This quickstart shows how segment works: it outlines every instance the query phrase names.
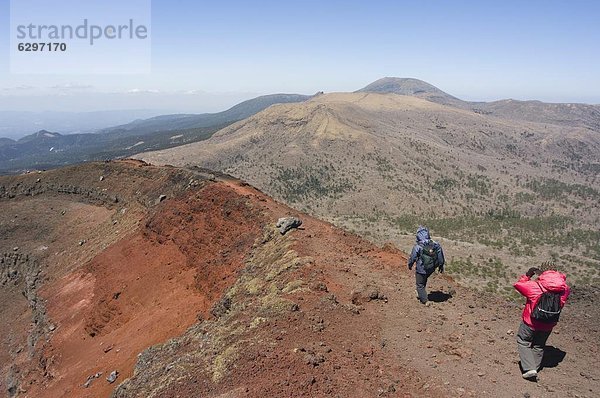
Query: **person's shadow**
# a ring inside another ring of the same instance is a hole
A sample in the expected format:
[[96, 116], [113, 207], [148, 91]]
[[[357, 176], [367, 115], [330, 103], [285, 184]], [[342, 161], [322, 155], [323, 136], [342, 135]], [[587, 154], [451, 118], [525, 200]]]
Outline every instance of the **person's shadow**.
[[559, 363], [563, 361], [567, 353], [555, 347], [547, 345], [544, 350], [544, 353], [541, 365], [540, 370], [544, 368], [552, 368], [557, 367]]
[[441, 303], [439, 302], [444, 302], [452, 298], [452, 295], [439, 291], [434, 291], [428, 294], [428, 300], [434, 302]]

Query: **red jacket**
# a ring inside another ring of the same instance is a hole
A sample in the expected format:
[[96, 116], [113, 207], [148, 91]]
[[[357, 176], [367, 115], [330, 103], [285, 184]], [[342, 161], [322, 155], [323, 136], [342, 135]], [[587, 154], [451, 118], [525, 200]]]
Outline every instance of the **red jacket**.
[[522, 317], [524, 322], [534, 330], [547, 331], [551, 331], [556, 324], [542, 323], [530, 318], [531, 314], [538, 300], [544, 291], [548, 291], [561, 293], [561, 307], [564, 305], [570, 293], [570, 289], [566, 282], [566, 276], [558, 271], [549, 270], [544, 272], [535, 280], [531, 280], [531, 278], [523, 274], [518, 281], [514, 284], [515, 289], [521, 294], [527, 298]]

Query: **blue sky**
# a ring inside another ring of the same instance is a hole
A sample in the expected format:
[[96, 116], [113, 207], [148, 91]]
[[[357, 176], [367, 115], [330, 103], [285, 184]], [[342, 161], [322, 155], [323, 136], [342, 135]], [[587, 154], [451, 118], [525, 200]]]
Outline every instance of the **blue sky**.
[[[10, 75], [7, 56], [0, 57], [0, 89], [6, 96], [14, 94], [15, 88], [28, 86], [31, 94], [52, 97], [52, 88], [80, 88], [74, 95], [91, 97], [96, 93], [123, 93], [134, 90], [154, 93], [188, 91], [227, 97], [229, 101], [258, 94], [278, 92], [313, 93], [317, 91], [353, 91], [383, 76], [415, 77], [433, 84], [451, 94], [467, 100], [492, 100], [504, 98], [537, 99], [553, 102], [577, 102], [600, 103], [600, 2], [594, 1], [315, 1], [179, 1], [154, 0], [152, 4], [152, 73], [142, 75]], [[0, 0], [0, 53], [8, 55], [9, 0]], [[89, 106], [109, 110], [112, 104], [98, 101]], [[8, 105], [0, 100], [0, 107]]]

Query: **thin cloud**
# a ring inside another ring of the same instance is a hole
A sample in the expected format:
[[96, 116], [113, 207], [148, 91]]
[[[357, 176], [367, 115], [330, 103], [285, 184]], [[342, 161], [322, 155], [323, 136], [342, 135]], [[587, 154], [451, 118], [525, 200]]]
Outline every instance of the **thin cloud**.
[[161, 92], [160, 90], [152, 89], [141, 89], [135, 88], [130, 90], [129, 90], [125, 93], [130, 94], [156, 94]]
[[55, 85], [50, 87], [51, 89], [60, 90], [87, 90], [92, 89], [95, 87], [91, 85], [86, 85], [74, 83], [65, 83], [67, 84], [63, 84]]
[[36, 87], [27, 85], [19, 85], [21, 86], [9, 87], [4, 88], [1, 90], [5, 92], [18, 91], [30, 91], [36, 89]]

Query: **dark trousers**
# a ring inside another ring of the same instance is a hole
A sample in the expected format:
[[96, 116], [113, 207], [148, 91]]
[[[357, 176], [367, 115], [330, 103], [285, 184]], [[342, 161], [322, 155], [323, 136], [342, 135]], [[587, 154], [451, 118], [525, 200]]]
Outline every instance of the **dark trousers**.
[[424, 304], [428, 301], [428, 297], [426, 289], [427, 281], [429, 277], [433, 272], [434, 270], [431, 271], [425, 274], [415, 273], [416, 277], [416, 289], [418, 298], [420, 302]]
[[523, 371], [526, 372], [530, 370], [538, 370], [541, 366], [545, 345], [552, 331], [536, 331], [534, 330], [523, 322], [519, 326], [517, 337], [518, 350]]

